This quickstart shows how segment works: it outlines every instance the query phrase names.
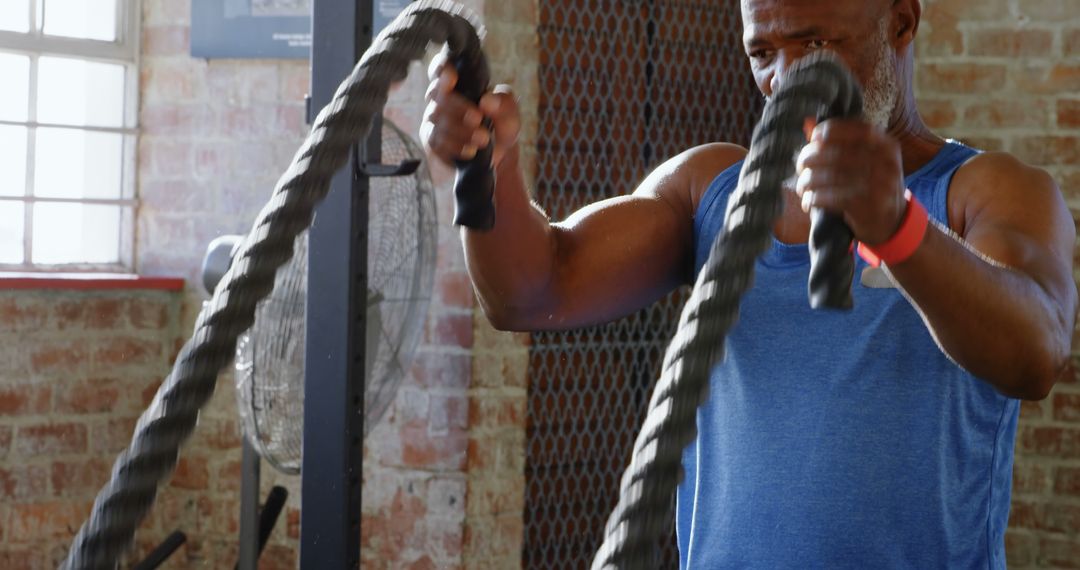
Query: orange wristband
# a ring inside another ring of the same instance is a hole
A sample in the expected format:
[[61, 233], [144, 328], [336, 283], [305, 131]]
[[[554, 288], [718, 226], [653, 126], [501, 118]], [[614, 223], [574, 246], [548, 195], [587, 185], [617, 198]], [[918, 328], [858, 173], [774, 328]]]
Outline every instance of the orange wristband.
[[878, 267], [882, 263], [893, 265], [903, 262], [913, 254], [924, 239], [929, 223], [928, 213], [923, 205], [912, 195], [910, 191], [906, 189], [905, 196], [908, 205], [900, 226], [894, 235], [884, 242], [872, 247], [860, 242], [857, 250], [859, 255], [871, 266]]

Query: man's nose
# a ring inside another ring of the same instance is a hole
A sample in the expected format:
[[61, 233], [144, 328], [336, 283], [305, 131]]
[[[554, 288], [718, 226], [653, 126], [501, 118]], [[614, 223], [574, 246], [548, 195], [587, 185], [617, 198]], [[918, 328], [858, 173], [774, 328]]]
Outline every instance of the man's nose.
[[790, 66], [797, 58], [786, 52], [786, 50], [779, 50], [777, 53], [771, 78], [769, 84], [770, 96], [779, 91], [783, 78]]

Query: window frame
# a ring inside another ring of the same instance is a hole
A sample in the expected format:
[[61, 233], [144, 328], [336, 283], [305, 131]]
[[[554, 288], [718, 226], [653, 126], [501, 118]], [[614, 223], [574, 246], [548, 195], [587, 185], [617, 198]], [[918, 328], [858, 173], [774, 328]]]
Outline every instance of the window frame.
[[[116, 39], [112, 41], [46, 35], [39, 21], [44, 14], [44, 0], [23, 0], [31, 5], [29, 32], [0, 31], [0, 52], [29, 57], [28, 98], [26, 121], [0, 120], [0, 125], [27, 128], [26, 179], [23, 195], [17, 196], [0, 196], [0, 202], [15, 202], [24, 204], [23, 221], [23, 260], [22, 264], [0, 263], [0, 272], [87, 272], [128, 273], [134, 271], [135, 220], [138, 208], [136, 177], [137, 171], [140, 41], [141, 31], [140, 0], [117, 0], [116, 20]], [[33, 192], [36, 165], [37, 133], [38, 128], [61, 128], [91, 132], [117, 133], [123, 136], [119, 198], [63, 198], [35, 196]], [[123, 123], [120, 127], [109, 127], [38, 122], [37, 105], [39, 60], [43, 57], [57, 57], [124, 66]], [[55, 264], [33, 263], [33, 205], [39, 203], [60, 203], [116, 206], [121, 211], [117, 263], [78, 262]]]

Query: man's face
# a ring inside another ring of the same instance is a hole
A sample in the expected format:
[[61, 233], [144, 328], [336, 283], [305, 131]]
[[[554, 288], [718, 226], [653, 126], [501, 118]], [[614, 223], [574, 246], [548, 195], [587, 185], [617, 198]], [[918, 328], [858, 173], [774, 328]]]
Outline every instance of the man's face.
[[783, 74], [793, 62], [813, 51], [827, 49], [839, 55], [864, 87], [864, 119], [886, 129], [900, 91], [896, 67], [897, 55], [890, 39], [891, 14], [888, 1], [878, 0], [742, 0], [741, 4], [744, 27], [743, 42], [756, 81], [764, 96], [769, 97], [778, 86]]

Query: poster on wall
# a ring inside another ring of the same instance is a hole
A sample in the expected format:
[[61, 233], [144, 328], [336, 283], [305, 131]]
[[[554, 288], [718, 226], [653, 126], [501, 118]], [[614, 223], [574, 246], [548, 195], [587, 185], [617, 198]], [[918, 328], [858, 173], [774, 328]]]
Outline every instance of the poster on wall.
[[309, 57], [311, 42], [311, 22], [310, 18], [311, 0], [191, 0], [191, 56], [201, 58], [242, 58], [305, 59]]
[[[191, 56], [201, 58], [244, 58], [305, 59], [309, 57], [311, 42], [311, 9], [313, 0], [191, 0]], [[356, 0], [373, 8], [374, 29], [376, 34], [404, 9], [411, 0]]]

